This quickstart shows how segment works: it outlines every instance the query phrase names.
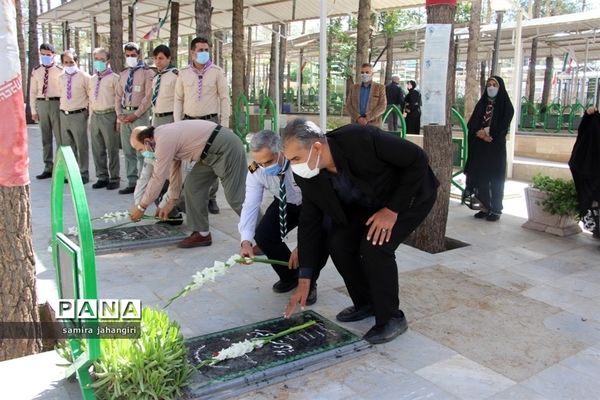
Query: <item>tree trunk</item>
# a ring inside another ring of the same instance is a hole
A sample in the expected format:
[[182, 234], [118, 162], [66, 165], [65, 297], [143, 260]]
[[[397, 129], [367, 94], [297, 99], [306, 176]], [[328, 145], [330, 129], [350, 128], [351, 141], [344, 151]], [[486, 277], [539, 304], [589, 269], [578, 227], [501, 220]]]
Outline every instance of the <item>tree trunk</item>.
[[391, 82], [391, 78], [393, 73], [393, 35], [386, 37], [386, 64], [385, 73], [384, 84]]
[[[16, 27], [17, 39], [19, 51], [19, 57], [21, 73], [22, 81], [22, 86], [25, 91], [29, 78], [27, 71], [26, 50], [25, 41], [23, 31], [23, 12], [21, 0], [15, 0], [16, 14]], [[23, 92], [24, 101], [27, 96]]]
[[369, 62], [370, 36], [370, 24], [371, 0], [359, 0], [358, 20], [357, 31], [356, 65], [355, 72], [355, 80], [359, 82], [360, 80], [360, 69], [362, 64]]
[[30, 79], [33, 68], [39, 64], [39, 50], [37, 26], [37, 4], [36, 0], [29, 0], [29, 10], [28, 39], [28, 44], [29, 50], [27, 80], [28, 83], [25, 95], [26, 99], [26, 121], [28, 125], [34, 123], [32, 117], [32, 111], [29, 105], [30, 104], [29, 97], [29, 91]]
[[3, 278], [0, 282], [0, 321], [21, 322], [29, 324], [27, 338], [21, 338], [13, 340], [0, 340], [0, 361], [25, 356], [41, 351], [40, 328], [37, 324], [39, 317], [37, 303], [35, 278], [36, 274], [31, 235], [31, 222], [30, 193], [29, 186], [22, 186], [10, 187], [0, 186], [0, 206], [3, 216], [0, 222], [0, 274]]
[[82, 60], [82, 56], [80, 46], [80, 32], [78, 28], [75, 28], [74, 31], [74, 46], [75, 52], [80, 59], [80, 61]]
[[487, 64], [485, 60], [481, 62], [479, 85], [480, 85], [480, 96], [486, 89], [487, 77], [487, 73], [486, 68], [487, 70]]
[[[93, 17], [93, 22], [92, 27], [93, 31], [92, 33], [94, 40], [94, 44], [96, 48], [98, 48], [103, 47], [101, 43], [101, 38], [98, 32], [97, 25], [97, 21], [96, 17]], [[92, 51], [94, 50], [93, 48]]]
[[278, 36], [276, 33], [278, 30], [278, 24], [272, 24], [271, 42], [270, 55], [269, 67], [268, 82], [268, 96], [275, 102], [276, 91], [275, 82], [275, 74], [278, 72], [275, 70], [276, 60], [276, 51]]
[[466, 69], [466, 83], [464, 103], [464, 117], [469, 118], [480, 96], [479, 86], [477, 77], [478, 57], [478, 50], [480, 39], [481, 0], [473, 0], [469, 25], [469, 32], [467, 56]]
[[177, 67], [178, 39], [179, 13], [180, 6], [179, 2], [175, 1], [171, 3], [170, 29], [169, 45], [171, 52], [171, 63]]
[[243, 15], [244, 9], [243, 0], [233, 0], [232, 23], [232, 33], [233, 37], [232, 50], [232, 103], [234, 107], [239, 97], [244, 92], [244, 77], [245, 73], [244, 66], [244, 36]]
[[245, 94], [250, 94], [249, 89], [251, 78], [252, 66], [250, 61], [252, 58], [252, 27], [249, 26], [247, 29], [247, 37], [246, 60], [244, 82], [243, 86]]
[[[286, 40], [285, 36], [287, 35], [286, 24], [280, 24], [280, 32], [282, 36], [279, 37], [280, 42], [279, 57], [279, 72], [278, 70], [279, 78], [279, 89], [280, 97], [279, 95], [280, 100], [281, 108], [284, 102], [284, 76], [286, 56], [286, 51], [287, 49], [286, 44]], [[281, 109], [277, 111], [280, 113], [284, 110]]]
[[553, 69], [553, 63], [554, 59], [551, 55], [546, 58], [546, 65], [544, 77], [544, 83], [542, 95], [542, 99], [541, 101], [542, 107], [549, 105], [550, 96], [552, 89], [552, 81], [554, 72]]
[[213, 8], [211, 4], [211, 0], [195, 0], [195, 10], [196, 32], [196, 36], [203, 36], [208, 39], [210, 44], [212, 37], [212, 32], [211, 21]]
[[[47, 25], [48, 33], [48, 43], [53, 45], [53, 33], [52, 24], [48, 23]], [[47, 9], [50, 10], [51, 8], [51, 0], [47, 0]]]
[[71, 48], [70, 31], [69, 24], [66, 20], [63, 24], [63, 51], [67, 50]]
[[[535, 101], [535, 76], [537, 61], [537, 56], [538, 38], [534, 37], [532, 40], [531, 54], [530, 55], [528, 70], [527, 85], [528, 100], [532, 103]], [[539, 18], [541, 10], [541, 0], [534, 0], [533, 7], [533, 18]]]
[[[451, 108], [454, 98], [455, 63], [454, 56], [453, 34], [451, 31], [449, 47], [449, 59], [447, 75], [446, 100], [446, 126], [424, 126], [424, 149], [428, 154], [431, 167], [440, 183], [436, 202], [431, 211], [421, 226], [416, 230], [415, 245], [419, 249], [433, 253], [445, 251], [445, 235], [447, 222], [451, 182], [453, 153], [451, 122]], [[439, 4], [441, 5], [427, 5], [427, 23], [452, 24], [454, 20], [456, 9], [455, 5]]]
[[122, 44], [123, 40], [123, 29], [122, 6], [122, 0], [109, 0], [110, 18], [110, 47], [111, 63], [112, 70], [118, 73], [123, 69], [124, 63], [123, 48]]
[[128, 42], [134, 42], [134, 9], [132, 6], [128, 6]]

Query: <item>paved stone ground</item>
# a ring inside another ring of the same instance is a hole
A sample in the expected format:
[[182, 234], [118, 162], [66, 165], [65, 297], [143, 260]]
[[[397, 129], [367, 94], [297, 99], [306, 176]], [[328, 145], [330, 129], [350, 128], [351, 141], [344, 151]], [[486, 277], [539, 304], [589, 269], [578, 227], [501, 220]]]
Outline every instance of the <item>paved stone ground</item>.
[[[451, 202], [447, 235], [471, 245], [433, 256], [402, 244], [397, 252], [401, 306], [409, 318], [410, 330], [393, 342], [375, 347], [375, 351], [332, 367], [243, 395], [237, 399], [549, 399], [597, 399], [600, 392], [600, 281], [600, 243], [586, 234], [562, 238], [520, 228], [526, 215], [521, 182], [508, 182], [505, 214], [498, 223], [474, 220], [471, 211], [455, 202]], [[221, 215], [211, 217], [213, 243], [212, 247], [183, 250], [172, 246], [97, 256], [97, 273], [100, 298], [141, 298], [145, 306], [160, 306], [187, 283], [195, 271], [227, 258], [238, 250], [237, 219], [220, 194]], [[268, 265], [239, 266], [228, 275], [176, 302], [169, 309], [169, 314], [182, 325], [184, 334], [190, 337], [279, 316], [287, 301], [287, 295], [274, 294], [270, 288], [276, 277]], [[52, 366], [60, 360], [51, 352], [0, 364], [0, 396], [12, 399], [80, 399], [76, 385], [60, 379], [60, 369]], [[38, 289], [40, 300], [56, 301], [54, 270], [47, 248], [50, 232], [49, 181], [36, 181], [33, 176], [41, 172], [41, 143], [38, 127], [30, 127], [30, 142], [34, 244], [38, 268]], [[330, 262], [319, 281], [319, 300], [312, 308], [330, 319], [350, 302], [341, 279]], [[115, 191], [93, 190], [89, 183], [85, 189], [93, 216], [129, 208], [133, 197], [118, 195]], [[340, 324], [362, 335], [373, 323], [372, 318], [356, 323]], [[67, 216], [65, 225], [73, 224]], [[72, 207], [69, 199], [64, 206]]]

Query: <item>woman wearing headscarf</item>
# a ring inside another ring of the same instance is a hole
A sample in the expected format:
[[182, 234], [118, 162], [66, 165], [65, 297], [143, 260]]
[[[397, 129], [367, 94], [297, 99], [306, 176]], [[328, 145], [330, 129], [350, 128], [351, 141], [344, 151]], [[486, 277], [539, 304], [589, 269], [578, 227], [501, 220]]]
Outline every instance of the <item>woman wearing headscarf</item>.
[[600, 237], [599, 205], [600, 201], [600, 115], [598, 111], [595, 107], [590, 107], [582, 119], [578, 129], [578, 135], [572, 151], [571, 157], [569, 161], [569, 166], [572, 174], [576, 189], [578, 201], [579, 211], [584, 223], [584, 227], [593, 232], [595, 237]]
[[479, 219], [485, 218], [489, 221], [497, 221], [500, 217], [503, 207], [503, 198], [506, 169], [506, 137], [514, 113], [514, 109], [505, 87], [503, 79], [497, 76], [492, 76], [487, 80], [486, 91], [477, 103], [468, 123], [468, 158], [465, 166], [466, 182], [465, 196], [473, 196], [480, 202], [480, 211], [473, 216]]
[[420, 92], [416, 89], [417, 83], [413, 80], [407, 81], [407, 87], [408, 93], [405, 98], [404, 116], [406, 124], [406, 129], [408, 134], [420, 134], [420, 128], [421, 106], [422, 104]]

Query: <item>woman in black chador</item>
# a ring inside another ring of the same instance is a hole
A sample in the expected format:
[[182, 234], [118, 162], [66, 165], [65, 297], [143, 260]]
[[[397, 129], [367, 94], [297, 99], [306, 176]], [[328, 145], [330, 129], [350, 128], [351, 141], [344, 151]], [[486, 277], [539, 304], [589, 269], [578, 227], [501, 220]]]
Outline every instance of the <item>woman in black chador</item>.
[[422, 104], [420, 92], [416, 88], [416, 82], [412, 80], [407, 82], [407, 87], [408, 93], [405, 98], [405, 105], [404, 114], [406, 125], [406, 130], [408, 134], [420, 134], [420, 128], [421, 106]]
[[578, 129], [578, 135], [569, 161], [569, 165], [576, 188], [580, 214], [583, 220], [585, 228], [593, 232], [595, 237], [600, 237], [600, 226], [598, 206], [600, 202], [600, 115], [595, 107], [590, 107], [582, 119]]
[[496, 75], [488, 79], [486, 86], [486, 91], [477, 103], [468, 123], [468, 158], [465, 166], [466, 182], [465, 196], [473, 196], [479, 201], [480, 211], [475, 214], [475, 218], [485, 218], [489, 221], [497, 221], [501, 216], [506, 168], [506, 137], [514, 113], [514, 109], [507, 93], [503, 79]]

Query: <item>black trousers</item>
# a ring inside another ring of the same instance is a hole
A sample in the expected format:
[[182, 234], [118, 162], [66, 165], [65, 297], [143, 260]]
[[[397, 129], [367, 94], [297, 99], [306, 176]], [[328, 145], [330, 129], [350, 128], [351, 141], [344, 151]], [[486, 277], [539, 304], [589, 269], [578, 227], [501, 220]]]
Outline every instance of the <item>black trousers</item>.
[[[279, 200], [275, 199], [269, 206], [256, 228], [254, 240], [268, 258], [283, 261], [288, 261], [290, 257], [291, 252], [286, 243], [281, 240], [279, 221]], [[301, 206], [294, 205], [287, 203], [287, 216], [286, 220], [287, 224], [288, 232], [297, 227], [301, 210]], [[272, 264], [272, 267], [279, 277], [279, 279], [286, 282], [295, 281], [298, 279], [298, 269], [289, 269], [288, 267]], [[328, 255], [326, 245], [319, 249], [321, 256], [321, 263], [317, 266], [310, 266], [313, 268], [312, 285], [316, 282], [321, 270], [327, 262]]]
[[399, 291], [397, 266], [395, 256], [395, 249], [418, 227], [428, 214], [434, 204], [436, 196], [433, 196], [430, 200], [399, 214], [392, 231], [390, 241], [381, 245], [374, 245], [366, 237], [369, 227], [364, 224], [377, 210], [354, 206], [346, 208], [347, 215], [351, 217], [348, 225], [334, 225], [329, 235], [329, 251], [336, 268], [342, 277], [355, 307], [370, 305], [373, 307], [377, 325], [384, 325], [391, 317], [399, 315]]
[[477, 197], [483, 206], [487, 207], [487, 211], [490, 211], [496, 214], [502, 214], [505, 179], [495, 179], [479, 183], [477, 187]]

